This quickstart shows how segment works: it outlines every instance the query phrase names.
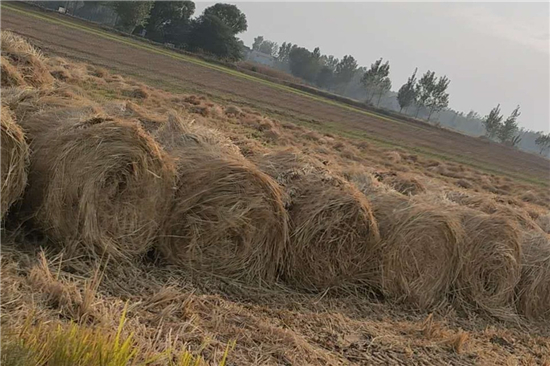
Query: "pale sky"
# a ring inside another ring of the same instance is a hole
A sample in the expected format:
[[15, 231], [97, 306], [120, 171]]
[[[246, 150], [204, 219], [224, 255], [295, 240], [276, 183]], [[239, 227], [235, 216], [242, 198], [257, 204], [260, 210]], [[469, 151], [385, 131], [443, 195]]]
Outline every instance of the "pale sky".
[[[549, 2], [529, 3], [463, 3], [329, 2], [260, 2], [229, 2], [238, 6], [247, 15], [248, 31], [238, 35], [249, 48], [255, 36], [261, 35], [280, 44], [286, 41], [312, 50], [318, 46], [322, 53], [340, 58], [347, 54], [353, 55], [361, 66], [368, 66], [380, 57], [391, 62], [390, 77], [395, 91], [403, 84], [417, 66], [420, 74], [428, 70], [450, 77], [450, 107], [466, 113], [472, 109], [484, 117], [498, 102], [506, 116], [518, 105], [522, 106], [519, 125], [532, 130], [550, 131], [550, 8]], [[196, 2], [196, 16], [214, 2]]]

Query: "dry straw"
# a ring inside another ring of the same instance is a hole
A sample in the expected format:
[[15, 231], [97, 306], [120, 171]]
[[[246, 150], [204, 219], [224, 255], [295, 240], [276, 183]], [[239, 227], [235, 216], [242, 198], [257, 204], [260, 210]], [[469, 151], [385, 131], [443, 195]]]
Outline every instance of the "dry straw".
[[0, 217], [3, 219], [10, 206], [21, 197], [25, 189], [27, 178], [27, 172], [29, 152], [25, 137], [20, 127], [16, 124], [8, 107], [2, 105], [1, 110], [1, 194], [1, 213]]
[[466, 237], [464, 242], [462, 266], [458, 277], [456, 289], [459, 301], [465, 304], [469, 303], [475, 307], [485, 311], [494, 316], [505, 319], [514, 316], [514, 290], [520, 279], [521, 271], [521, 232], [516, 223], [505, 216], [497, 214], [490, 215], [469, 209], [463, 209], [459, 213], [466, 232]]
[[533, 319], [545, 319], [550, 320], [550, 237], [546, 234], [538, 232], [524, 232], [522, 242], [522, 260], [521, 279], [516, 288], [517, 298], [517, 307], [520, 314]]
[[31, 45], [23, 38], [15, 34], [8, 31], [1, 31], [1, 41], [2, 55], [6, 59], [10, 61], [11, 65], [15, 68], [26, 84], [34, 87], [38, 87], [48, 85], [53, 82], [53, 78], [50, 74], [48, 69], [44, 63], [44, 59], [40, 52]]
[[369, 201], [356, 188], [333, 175], [313, 160], [292, 150], [285, 150], [261, 156], [258, 163], [261, 168], [283, 185], [286, 195], [286, 202], [291, 222], [290, 244], [285, 257], [285, 264], [282, 269], [284, 280], [291, 285], [300, 289], [315, 291], [334, 287], [341, 288], [358, 284], [371, 283], [374, 269], [372, 260], [374, 249], [379, 240], [378, 226], [372, 214]]
[[382, 240], [379, 256], [381, 271], [380, 279], [382, 291], [386, 297], [394, 301], [402, 302], [419, 309], [430, 309], [443, 303], [456, 281], [461, 263], [461, 244], [465, 235], [459, 219], [447, 208], [427, 203], [414, 202], [396, 193], [377, 194], [372, 200], [375, 216], [379, 224]]
[[[25, 127], [29, 132], [32, 142], [30, 188], [25, 197], [25, 209], [33, 214], [35, 220], [45, 231], [70, 249], [84, 249], [99, 255], [108, 254], [122, 259], [146, 253], [157, 233], [160, 217], [171, 194], [175, 174], [175, 170], [171, 160], [154, 140], [149, 136], [135, 122], [95, 117], [79, 123], [61, 123], [57, 120], [50, 121], [51, 128], [47, 132], [43, 125], [48, 125], [48, 119], [38, 116], [25, 122]], [[40, 123], [40, 128], [33, 127]]]
[[2, 88], [23, 86], [25, 85], [25, 81], [14, 66], [4, 57], [0, 55], [1, 77], [1, 84]]
[[173, 117], [157, 132], [156, 137], [177, 161], [178, 173], [177, 189], [171, 207], [163, 217], [165, 221], [158, 242], [158, 248], [167, 260], [196, 270], [212, 272], [224, 276], [252, 281], [273, 281], [277, 275], [277, 269], [281, 262], [287, 240], [287, 218], [280, 189], [274, 181], [240, 156], [216, 142], [216, 134], [205, 129], [191, 126]]

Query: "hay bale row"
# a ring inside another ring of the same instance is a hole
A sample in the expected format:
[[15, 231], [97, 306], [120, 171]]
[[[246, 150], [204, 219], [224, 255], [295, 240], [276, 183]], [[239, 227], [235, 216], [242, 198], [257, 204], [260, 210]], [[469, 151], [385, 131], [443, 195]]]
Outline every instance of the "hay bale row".
[[259, 157], [257, 163], [261, 169], [282, 185], [285, 192], [285, 203], [290, 217], [290, 242], [284, 258], [284, 265], [281, 269], [283, 279], [293, 287], [309, 291], [321, 291], [329, 288], [350, 286], [372, 282], [374, 273], [372, 255], [379, 240], [379, 231], [368, 201], [357, 189], [332, 175], [318, 163], [292, 150], [284, 150]]
[[3, 220], [10, 206], [22, 196], [27, 182], [27, 172], [29, 160], [29, 151], [23, 131], [14, 120], [11, 112], [8, 107], [2, 105], [0, 122], [1, 126], [1, 140], [0, 144], [1, 150], [1, 203], [0, 218]]
[[176, 160], [178, 175], [175, 196], [164, 220], [157, 246], [166, 259], [174, 263], [231, 277], [261, 280], [275, 280], [287, 243], [287, 217], [283, 204], [282, 193], [275, 182], [231, 149], [224, 149], [224, 145], [216, 143], [218, 137], [215, 133], [206, 134], [204, 129], [193, 128], [173, 118], [155, 134], [158, 140]]

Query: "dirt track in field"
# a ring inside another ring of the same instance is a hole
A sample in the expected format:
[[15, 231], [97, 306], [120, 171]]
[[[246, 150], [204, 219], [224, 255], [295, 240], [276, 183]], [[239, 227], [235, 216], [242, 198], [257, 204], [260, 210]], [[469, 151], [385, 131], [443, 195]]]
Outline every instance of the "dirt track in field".
[[[222, 72], [143, 49], [48, 21], [31, 17], [2, 7], [2, 29], [12, 30], [30, 39], [46, 52], [56, 53], [65, 56], [71, 56], [140, 78], [183, 89], [227, 96], [288, 115], [306, 115], [321, 124], [338, 124], [340, 129], [386, 141], [398, 146], [418, 148], [432, 153], [458, 157], [461, 160], [507, 172], [516, 176], [548, 181], [550, 177], [550, 161], [541, 157], [449, 131], [429, 126], [419, 126], [405, 121], [393, 122], [341, 107], [333, 105]], [[58, 17], [64, 21], [71, 20], [64, 16], [47, 14], [48, 17]]]

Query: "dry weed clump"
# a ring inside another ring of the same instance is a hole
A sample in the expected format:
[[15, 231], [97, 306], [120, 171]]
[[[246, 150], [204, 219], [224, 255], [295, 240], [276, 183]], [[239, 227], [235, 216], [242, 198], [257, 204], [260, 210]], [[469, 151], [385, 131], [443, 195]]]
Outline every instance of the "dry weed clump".
[[9, 61], [23, 79], [28, 86], [38, 87], [48, 85], [53, 82], [53, 78], [50, 74], [48, 69], [44, 63], [44, 59], [41, 53], [20, 36], [8, 31], [1, 31], [1, 40], [2, 56]]
[[171, 207], [163, 217], [164, 222], [157, 245], [158, 249], [168, 261], [202, 271], [212, 272], [220, 275], [251, 280], [274, 281], [288, 240], [287, 218], [280, 189], [274, 181], [240, 156], [223, 148], [212, 134], [206, 134], [207, 130], [193, 129], [176, 119], [171, 119], [155, 136], [177, 161], [178, 173], [177, 189]]
[[516, 288], [517, 296], [517, 307], [520, 314], [533, 319], [550, 319], [550, 237], [546, 234], [535, 232], [524, 232], [522, 240], [522, 260], [521, 279]]
[[284, 188], [286, 195], [286, 204], [290, 218], [290, 241], [282, 270], [282, 277], [289, 284], [300, 289], [315, 291], [334, 287], [338, 288], [369, 282], [373, 274], [373, 264], [372, 260], [374, 248], [379, 239], [378, 226], [372, 214], [369, 201], [353, 186], [334, 176], [314, 160], [292, 150], [284, 150], [267, 154], [258, 158], [258, 164], [262, 170], [278, 181]]
[[171, 159], [166, 155], [157, 143], [134, 122], [100, 117], [95, 117], [81, 122], [56, 124], [46, 132], [43, 127], [37, 129], [44, 133], [32, 133], [32, 124], [45, 124], [46, 120], [35, 118], [24, 122], [32, 142], [31, 167], [29, 177], [29, 189], [25, 197], [23, 209], [34, 216], [34, 221], [52, 237], [70, 250], [78, 249], [99, 255], [109, 254], [118, 258], [125, 258], [144, 254], [151, 246], [159, 225], [159, 219], [171, 194], [175, 175], [175, 169]]
[[443, 303], [456, 281], [462, 262], [461, 244], [464, 238], [464, 232], [459, 219], [452, 211], [432, 204], [413, 202], [395, 193], [375, 195], [372, 200], [375, 216], [379, 224], [382, 240], [379, 254], [381, 270], [381, 288], [386, 297], [422, 309], [428, 309]]
[[2, 105], [0, 122], [1, 126], [1, 194], [1, 205], [0, 218], [3, 219], [10, 206], [22, 196], [26, 186], [27, 180], [29, 157], [29, 151], [25, 136], [22, 130], [14, 120], [10, 110], [7, 106]]
[[485, 213], [491, 214], [496, 212], [498, 208], [498, 204], [492, 199], [492, 197], [486, 194], [475, 194], [470, 192], [462, 191], [445, 191], [445, 196], [448, 200], [458, 204], [462, 206], [481, 211]]
[[463, 245], [463, 259], [456, 286], [456, 291], [459, 301], [470, 304], [498, 318], [509, 318], [514, 316], [514, 290], [520, 279], [521, 271], [521, 231], [515, 223], [505, 216], [497, 214], [490, 215], [465, 208], [460, 214], [466, 235]]
[[422, 193], [426, 191], [425, 187], [420, 180], [419, 180], [413, 175], [408, 174], [404, 173], [378, 173], [384, 183], [388, 185], [398, 192], [405, 195], [416, 195]]

